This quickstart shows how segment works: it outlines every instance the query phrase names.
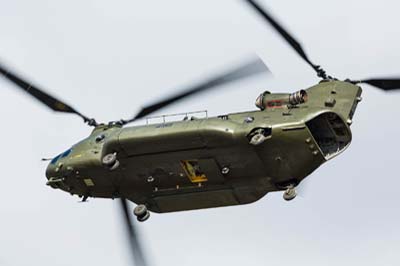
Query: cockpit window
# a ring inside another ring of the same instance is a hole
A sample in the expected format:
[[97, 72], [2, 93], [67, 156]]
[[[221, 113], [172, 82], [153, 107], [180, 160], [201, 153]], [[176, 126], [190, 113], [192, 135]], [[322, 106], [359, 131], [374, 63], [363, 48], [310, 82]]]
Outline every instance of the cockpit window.
[[53, 164], [55, 164], [61, 156], [63, 154], [60, 154], [58, 155], [52, 159], [50, 163]]
[[68, 149], [68, 150], [61, 154], [61, 158], [67, 157], [70, 153], [71, 153], [72, 149]]
[[58, 155], [52, 159], [50, 163], [53, 164], [54, 164], [61, 158], [67, 157], [72, 151], [72, 149], [68, 149], [68, 150]]

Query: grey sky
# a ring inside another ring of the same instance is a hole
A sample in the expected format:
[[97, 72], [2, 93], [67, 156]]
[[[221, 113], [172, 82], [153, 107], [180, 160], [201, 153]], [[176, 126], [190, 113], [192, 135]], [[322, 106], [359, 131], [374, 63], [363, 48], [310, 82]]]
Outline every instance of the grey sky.
[[[163, 111], [167, 113], [208, 109], [212, 115], [254, 109], [254, 100], [262, 90], [290, 92], [313, 85], [317, 80], [314, 73], [252, 10], [239, 0], [168, 1], [106, 0], [86, 1], [0, 0], [0, 60], [90, 116], [106, 121], [133, 115], [140, 107], [204, 77], [235, 65], [255, 53], [262, 57], [274, 74], [274, 78], [262, 77], [226, 87], [222, 90], [190, 99]], [[148, 222], [138, 225], [151, 265], [277, 265], [400, 265], [400, 219], [398, 203], [399, 174], [398, 157], [400, 128], [398, 124], [400, 93], [383, 93], [365, 84], [363, 98], [354, 119], [352, 144], [346, 152], [320, 168], [307, 179], [307, 194], [289, 203], [283, 201], [281, 193], [272, 193], [252, 205], [158, 215], [154, 213]], [[124, 237], [117, 202], [93, 198], [88, 204], [77, 204], [77, 198], [45, 186], [45, 165], [39, 158], [55, 155], [89, 134], [90, 128], [84, 126], [80, 119], [73, 116], [55, 114], [21, 93], [6, 81], [0, 79], [0, 108], [2, 123], [0, 206], [0, 265], [129, 265], [128, 247]], [[399, 75], [400, 56], [399, 1], [373, 1], [357, 0], [317, 1], [259, 0], [267, 5], [279, 20], [301, 41], [312, 60], [339, 78], [358, 78]]]

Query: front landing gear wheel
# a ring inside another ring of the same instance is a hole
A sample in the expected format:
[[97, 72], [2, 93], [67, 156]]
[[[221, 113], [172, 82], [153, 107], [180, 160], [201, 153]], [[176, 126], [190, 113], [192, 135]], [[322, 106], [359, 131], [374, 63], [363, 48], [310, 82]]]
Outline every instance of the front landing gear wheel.
[[108, 168], [108, 169], [112, 171], [118, 168], [120, 164], [118, 160], [117, 159], [117, 154], [115, 153], [111, 153], [106, 155], [102, 158], [102, 162], [104, 166]]
[[295, 187], [292, 185], [290, 185], [290, 187], [289, 185], [283, 195], [284, 200], [289, 201], [293, 200], [297, 195], [297, 193]]
[[145, 205], [141, 204], [139, 205], [137, 205], [134, 209], [134, 214], [139, 222], [143, 222], [147, 220], [150, 216], [150, 213]]

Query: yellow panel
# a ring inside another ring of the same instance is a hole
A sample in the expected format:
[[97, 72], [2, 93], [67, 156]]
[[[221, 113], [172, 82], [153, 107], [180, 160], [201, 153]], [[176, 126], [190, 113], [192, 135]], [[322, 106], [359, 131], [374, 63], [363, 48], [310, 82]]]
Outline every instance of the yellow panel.
[[198, 160], [184, 160], [180, 162], [187, 176], [192, 183], [197, 183], [204, 182], [208, 181], [208, 180], [205, 174], [201, 171], [200, 166], [198, 162]]
[[94, 183], [92, 179], [88, 178], [89, 179], [83, 179], [83, 180], [86, 185], [86, 186], [90, 187], [88, 186], [94, 186]]

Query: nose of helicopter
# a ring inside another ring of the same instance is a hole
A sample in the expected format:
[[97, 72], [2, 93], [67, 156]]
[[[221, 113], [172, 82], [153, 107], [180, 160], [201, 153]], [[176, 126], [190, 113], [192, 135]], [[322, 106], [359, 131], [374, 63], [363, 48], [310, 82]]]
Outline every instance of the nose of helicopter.
[[45, 174], [48, 181], [45, 184], [53, 188], [59, 188], [59, 184], [62, 182], [62, 178], [57, 176], [57, 166], [53, 165], [55, 164], [50, 163], [47, 167], [46, 170], [46, 174]]
[[70, 149], [63, 153], [58, 155], [51, 160], [46, 169], [46, 177], [48, 180], [46, 184], [54, 188], [59, 188], [63, 181], [62, 172], [63, 168], [63, 164], [62, 159], [67, 156], [68, 156], [71, 151]]
[[48, 180], [52, 177], [54, 177], [56, 173], [55, 168], [56, 170], [56, 166], [52, 163], [50, 162], [47, 166], [45, 173], [46, 177]]
[[62, 178], [60, 175], [60, 169], [62, 166], [62, 164], [56, 165], [54, 161], [56, 159], [53, 159], [48, 165], [46, 169], [46, 173], [45, 174], [48, 181], [47, 181], [46, 185], [50, 186], [53, 188], [59, 188], [60, 183], [64, 180]]

